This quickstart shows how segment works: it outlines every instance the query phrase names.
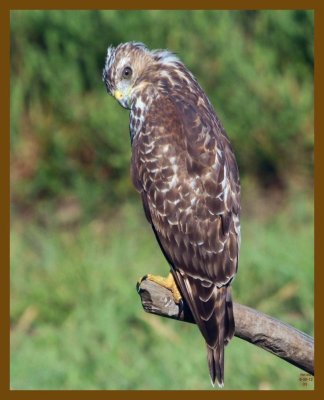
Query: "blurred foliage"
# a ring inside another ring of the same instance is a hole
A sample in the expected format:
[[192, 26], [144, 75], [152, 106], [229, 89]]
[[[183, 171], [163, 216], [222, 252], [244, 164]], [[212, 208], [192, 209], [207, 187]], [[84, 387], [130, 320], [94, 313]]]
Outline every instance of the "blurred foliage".
[[[111, 219], [97, 218], [86, 224], [77, 232], [61, 227], [42, 228], [28, 224], [23, 220], [15, 219], [11, 240], [11, 388], [16, 389], [197, 389], [211, 390], [205, 351], [205, 344], [196, 326], [165, 319], [144, 313], [135, 286], [137, 279], [147, 273], [166, 274], [168, 266], [143, 215], [139, 200], [124, 205]], [[300, 196], [280, 213], [263, 224], [256, 220], [243, 219], [242, 224], [243, 243], [238, 276], [233, 283], [233, 294], [235, 301], [248, 305], [282, 320], [313, 336], [313, 283], [313, 205], [307, 198]], [[239, 339], [234, 339], [226, 349], [225, 374], [225, 389], [304, 389], [299, 380], [301, 370], [258, 348]]]
[[[143, 313], [134, 285], [138, 278], [148, 272], [162, 274], [167, 271], [167, 265], [142, 212], [140, 201], [131, 184], [129, 174], [130, 144], [128, 132], [128, 113], [107, 95], [101, 77], [107, 46], [131, 40], [142, 41], [150, 48], [168, 48], [176, 53], [196, 76], [211, 100], [233, 143], [241, 172], [243, 201], [242, 246], [238, 278], [233, 283], [234, 299], [275, 317], [313, 335], [313, 205], [312, 201], [313, 165], [313, 11], [11, 11], [11, 186], [13, 215], [11, 234], [11, 388], [16, 389], [210, 389], [203, 339], [195, 326], [159, 318]], [[303, 389], [299, 381], [300, 370], [269, 354], [235, 338], [226, 350], [226, 389]]]
[[206, 90], [232, 141], [237, 155], [241, 176], [256, 180], [264, 188], [275, 186], [285, 189], [289, 188], [296, 175], [298, 179], [311, 180], [313, 143], [313, 34], [314, 24], [312, 11], [11, 11], [11, 109], [13, 201], [16, 206], [34, 208], [38, 201], [44, 199], [56, 200], [73, 195], [89, 212], [105, 205], [113, 205], [134, 194], [129, 177], [130, 145], [128, 131], [128, 114], [112, 99], [107, 96], [101, 77], [107, 46], [130, 40], [143, 41], [150, 48], [168, 48], [177, 53]]

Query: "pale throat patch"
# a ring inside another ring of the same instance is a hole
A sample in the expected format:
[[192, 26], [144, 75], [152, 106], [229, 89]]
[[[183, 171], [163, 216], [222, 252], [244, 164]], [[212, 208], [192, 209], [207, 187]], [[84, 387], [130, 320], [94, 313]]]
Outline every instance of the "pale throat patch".
[[145, 103], [144, 103], [141, 96], [138, 96], [135, 101], [130, 113], [130, 129], [131, 143], [137, 134], [138, 135], [141, 130], [148, 107], [149, 106]]

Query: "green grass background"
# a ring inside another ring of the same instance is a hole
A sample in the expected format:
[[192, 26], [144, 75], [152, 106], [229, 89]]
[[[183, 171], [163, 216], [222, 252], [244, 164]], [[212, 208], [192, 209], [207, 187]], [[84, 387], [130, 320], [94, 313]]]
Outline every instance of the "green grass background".
[[[11, 297], [12, 330], [11, 351], [11, 386], [18, 389], [210, 389], [204, 342], [196, 326], [144, 314], [135, 287], [137, 279], [146, 273], [167, 273], [167, 265], [142, 214], [139, 202], [125, 204], [110, 220], [97, 219], [79, 227], [76, 231], [53, 227], [44, 229], [16, 220], [12, 229], [11, 252]], [[276, 317], [308, 333], [313, 335], [313, 205], [303, 198], [290, 203], [283, 212], [260, 224], [258, 219], [242, 218], [242, 250], [239, 271], [233, 285], [233, 295], [235, 300]], [[226, 389], [303, 389], [299, 379], [301, 370], [235, 337], [226, 350]]]
[[[242, 243], [239, 272], [233, 284], [234, 299], [282, 320], [313, 336], [314, 233], [313, 189], [313, 13], [309, 11], [184, 11], [13, 11], [11, 15], [11, 180], [12, 205], [11, 240], [11, 388], [20, 389], [211, 389], [203, 339], [195, 326], [144, 314], [135, 287], [137, 279], [148, 272], [166, 274], [168, 268], [142, 212], [140, 201], [131, 184], [129, 176], [130, 150], [127, 113], [106, 95], [100, 76], [107, 46], [128, 40], [141, 40], [154, 48], [169, 48], [177, 52], [205, 88], [232, 140], [238, 160], [242, 179]], [[226, 350], [225, 373], [225, 389], [312, 389], [314, 385], [303, 386], [299, 380], [301, 370], [235, 337]]]

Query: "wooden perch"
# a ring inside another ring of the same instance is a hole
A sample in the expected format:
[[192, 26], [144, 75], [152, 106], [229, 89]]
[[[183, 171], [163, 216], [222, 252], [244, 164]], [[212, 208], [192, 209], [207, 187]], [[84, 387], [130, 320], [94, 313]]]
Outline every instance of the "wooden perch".
[[[289, 325], [246, 306], [234, 302], [234, 313], [236, 329], [235, 336], [247, 341], [268, 351], [307, 372], [314, 375], [314, 347], [313, 338]], [[183, 309], [179, 315], [179, 306], [175, 303], [171, 292], [159, 285], [149, 280], [143, 280], [137, 287], [143, 307], [146, 312], [186, 322], [194, 323], [192, 315], [185, 303]]]

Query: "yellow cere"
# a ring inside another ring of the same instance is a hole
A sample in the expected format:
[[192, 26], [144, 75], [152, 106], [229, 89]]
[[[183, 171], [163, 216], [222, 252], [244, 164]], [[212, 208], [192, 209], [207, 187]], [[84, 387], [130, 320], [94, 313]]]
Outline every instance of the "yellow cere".
[[123, 95], [119, 90], [115, 90], [115, 92], [113, 94], [116, 99], [119, 100], [123, 97]]

